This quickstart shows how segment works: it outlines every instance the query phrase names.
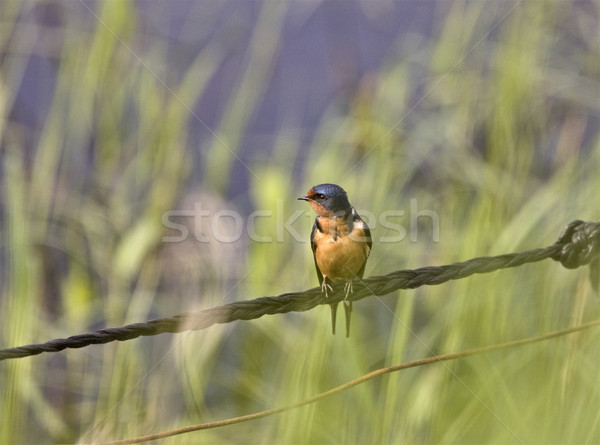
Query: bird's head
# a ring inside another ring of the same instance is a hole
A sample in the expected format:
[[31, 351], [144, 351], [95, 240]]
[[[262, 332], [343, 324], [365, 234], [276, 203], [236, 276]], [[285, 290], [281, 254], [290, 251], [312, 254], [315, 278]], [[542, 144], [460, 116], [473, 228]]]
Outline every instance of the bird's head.
[[297, 199], [307, 201], [320, 217], [328, 217], [347, 213], [351, 208], [347, 195], [344, 189], [335, 184], [324, 183], [314, 186], [308, 191], [306, 195], [298, 197]]

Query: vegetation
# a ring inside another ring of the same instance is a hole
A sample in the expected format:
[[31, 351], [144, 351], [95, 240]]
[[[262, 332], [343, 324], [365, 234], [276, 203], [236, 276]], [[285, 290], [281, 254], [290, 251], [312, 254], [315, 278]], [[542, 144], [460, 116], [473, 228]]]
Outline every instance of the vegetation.
[[[215, 92], [211, 85], [232, 52], [227, 46], [241, 25], [234, 15], [217, 29], [197, 25], [217, 20], [219, 10], [194, 1], [181, 33], [198, 32], [206, 42], [191, 58], [186, 47], [175, 47], [144, 12], [148, 8], [170, 10], [166, 4], [124, 1], [84, 2], [0, 2], [0, 348], [12, 347], [246, 299], [317, 286], [308, 239], [314, 214], [295, 198], [319, 182], [333, 182], [344, 186], [359, 213], [370, 215], [375, 244], [364, 276], [548, 246], [572, 219], [598, 220], [600, 180], [598, 3], [563, 0], [526, 2], [439, 2], [431, 35], [400, 35], [379, 69], [364, 75], [352, 91], [342, 90], [321, 116], [312, 139], [300, 127], [303, 111], [288, 105], [285, 124], [266, 135], [252, 135], [254, 141], [267, 140], [264, 150], [247, 149], [247, 131], [273, 80], [280, 41], [293, 5], [281, 2], [252, 3], [256, 17], [240, 71], [230, 90]], [[330, 334], [329, 308], [215, 326], [205, 331], [152, 337], [0, 363], [0, 444], [48, 443], [121, 439], [250, 413], [299, 401], [382, 366], [535, 335], [600, 318], [600, 305], [589, 284], [588, 273], [545, 262], [359, 302], [355, 306], [351, 338]], [[314, 404], [253, 422], [173, 437], [168, 443], [340, 443], [600, 443], [600, 331], [593, 329], [552, 341], [394, 373]], [[53, 99], [22, 105], [23, 87], [51, 82]], [[165, 242], [163, 237], [182, 233], [165, 225], [165, 216], [190, 228], [185, 242]], [[218, 242], [235, 235], [234, 219], [218, 211], [238, 212], [245, 226], [236, 242]], [[211, 212], [201, 221], [167, 212], [200, 210]], [[258, 209], [251, 232], [273, 242], [249, 236], [248, 216]], [[55, 26], [36, 22], [38, 16], [54, 17]], [[24, 77], [38, 66], [36, 81]], [[25, 109], [31, 113], [26, 120], [16, 112]], [[282, 227], [291, 218], [291, 231]]]

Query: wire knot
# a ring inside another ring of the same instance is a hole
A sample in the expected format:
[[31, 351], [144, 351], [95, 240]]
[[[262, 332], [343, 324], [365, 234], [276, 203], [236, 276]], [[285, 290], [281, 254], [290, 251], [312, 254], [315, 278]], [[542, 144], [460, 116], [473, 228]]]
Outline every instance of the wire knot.
[[579, 219], [570, 223], [563, 231], [556, 244], [561, 246], [560, 251], [551, 257], [556, 261], [560, 261], [564, 268], [573, 269], [590, 263], [590, 277], [593, 289], [597, 292], [599, 287], [600, 259], [600, 222], [584, 222]]
[[573, 269], [590, 263], [596, 257], [600, 254], [600, 223], [596, 222], [585, 222], [577, 220], [569, 224], [564, 230], [556, 243], [562, 246], [560, 252], [552, 257], [555, 261], [560, 261], [563, 266], [569, 269]]

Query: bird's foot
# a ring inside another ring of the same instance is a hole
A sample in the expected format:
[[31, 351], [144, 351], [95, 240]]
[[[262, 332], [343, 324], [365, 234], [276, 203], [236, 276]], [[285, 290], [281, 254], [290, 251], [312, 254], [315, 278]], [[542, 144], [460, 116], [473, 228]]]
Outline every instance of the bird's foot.
[[346, 281], [345, 288], [344, 287], [345, 293], [345, 298], [343, 299], [347, 300], [350, 293], [353, 293], [353, 282], [351, 281]]
[[326, 279], [324, 279], [321, 286], [321, 290], [325, 293], [325, 297], [328, 298], [328, 289], [331, 291], [333, 291], [332, 287], [327, 283]]

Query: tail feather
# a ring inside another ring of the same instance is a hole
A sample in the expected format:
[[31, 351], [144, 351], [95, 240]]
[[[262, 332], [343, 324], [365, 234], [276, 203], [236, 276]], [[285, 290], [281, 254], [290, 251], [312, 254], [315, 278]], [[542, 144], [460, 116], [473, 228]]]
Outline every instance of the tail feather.
[[336, 321], [336, 319], [338, 303], [333, 303], [335, 304], [330, 304], [331, 312], [332, 328], [332, 332], [335, 336]]
[[344, 301], [343, 304], [345, 313], [346, 325], [346, 336], [348, 339], [350, 332], [351, 315], [352, 309], [352, 301]]

